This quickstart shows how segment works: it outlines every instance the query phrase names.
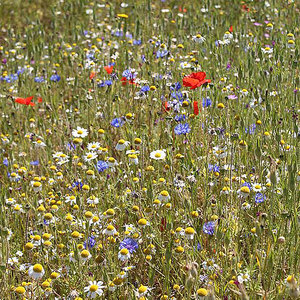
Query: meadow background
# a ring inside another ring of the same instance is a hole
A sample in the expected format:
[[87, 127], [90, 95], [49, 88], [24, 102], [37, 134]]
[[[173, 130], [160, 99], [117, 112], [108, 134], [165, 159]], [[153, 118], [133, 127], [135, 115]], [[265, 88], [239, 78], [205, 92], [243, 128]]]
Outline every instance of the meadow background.
[[[300, 223], [299, 188], [300, 176], [299, 153], [299, 8], [296, 1], [178, 1], [165, 0], [109, 1], [61, 0], [37, 1], [2, 0], [0, 4], [0, 132], [1, 136], [0, 179], [0, 283], [1, 299], [197, 299], [299, 299], [299, 274], [300, 266], [299, 227]], [[199, 72], [205, 72], [207, 82], [192, 81]]]

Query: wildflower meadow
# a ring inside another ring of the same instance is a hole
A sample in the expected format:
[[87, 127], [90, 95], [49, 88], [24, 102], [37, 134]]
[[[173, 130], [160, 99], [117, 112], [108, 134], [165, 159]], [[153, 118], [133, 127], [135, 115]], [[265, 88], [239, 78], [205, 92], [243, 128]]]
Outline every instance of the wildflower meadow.
[[113, 0], [109, 1], [63, 0], [1, 0], [0, 5], [0, 246], [0, 300], [23, 299], [118, 299], [122, 300], [259, 299], [300, 299], [300, 232], [299, 87], [299, 41], [300, 11], [299, 2], [291, 0], [202, 0]]

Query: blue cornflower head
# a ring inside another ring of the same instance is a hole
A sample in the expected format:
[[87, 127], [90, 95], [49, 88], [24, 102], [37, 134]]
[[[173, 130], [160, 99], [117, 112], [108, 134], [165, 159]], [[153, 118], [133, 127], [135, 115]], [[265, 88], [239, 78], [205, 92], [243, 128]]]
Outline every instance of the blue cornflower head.
[[178, 124], [174, 129], [175, 134], [179, 135], [184, 134], [186, 134], [190, 132], [191, 130], [188, 123], [184, 123], [186, 124]]
[[203, 231], [205, 234], [212, 235], [214, 234], [214, 232], [216, 224], [214, 221], [211, 221], [204, 223], [203, 227]]
[[30, 165], [37, 166], [39, 165], [39, 160], [34, 160], [36, 161], [32, 161], [31, 160]]
[[256, 124], [254, 123], [250, 125], [249, 128], [245, 128], [245, 133], [253, 134], [254, 133], [256, 128]]
[[126, 248], [131, 254], [137, 250], [139, 246], [138, 245], [137, 241], [131, 238], [125, 238], [120, 244], [120, 249]]
[[130, 33], [126, 33], [126, 38], [131, 39], [133, 38], [133, 35]]
[[203, 98], [202, 103], [203, 108], [211, 106], [212, 102], [210, 98], [206, 97], [208, 98]]
[[3, 160], [3, 165], [8, 166], [9, 164], [9, 162], [7, 158], [6, 158], [4, 159]]
[[99, 160], [96, 165], [96, 167], [98, 171], [99, 172], [103, 172], [110, 167], [108, 165], [105, 161]]
[[116, 31], [112, 31], [111, 34], [117, 37], [122, 37], [123, 35], [123, 31], [121, 30], [114, 30]]
[[44, 82], [46, 80], [42, 77], [35, 77], [34, 80], [35, 82], [40, 83]]
[[174, 119], [176, 119], [174, 120], [178, 122], [185, 121], [186, 117], [186, 115], [182, 114], [180, 115], [176, 115]]
[[168, 51], [166, 50], [158, 50], [156, 53], [156, 58], [162, 58], [168, 55]]
[[6, 81], [7, 83], [11, 83], [17, 80], [18, 80], [18, 75], [16, 74], [10, 74], [9, 76], [1, 77], [1, 81]]
[[180, 82], [177, 82], [175, 83], [170, 86], [170, 90], [173, 91], [179, 91], [181, 88], [182, 87]]
[[55, 74], [51, 76], [50, 79], [51, 81], [56, 82], [60, 81], [61, 77], [59, 75]]
[[214, 171], [212, 172], [218, 172], [219, 174], [220, 170], [220, 167], [218, 165], [214, 165], [208, 164], [209, 173], [210, 172]]
[[111, 86], [112, 85], [112, 81], [110, 80], [106, 80], [105, 83], [106, 86]]
[[86, 248], [90, 249], [94, 247], [96, 243], [96, 240], [94, 236], [90, 236], [92, 237], [89, 237], [87, 241], [83, 242], [85, 243], [83, 244], [85, 249], [88, 249]]
[[150, 87], [148, 85], [144, 85], [141, 89], [141, 92], [146, 93], [149, 91], [150, 91]]
[[123, 70], [122, 77], [126, 77], [127, 80], [132, 80], [136, 78], [137, 76], [137, 72], [135, 72], [135, 71], [131, 69], [128, 69], [124, 71]]
[[25, 70], [25, 68], [22, 68], [17, 71], [17, 75], [23, 74]]
[[134, 40], [133, 43], [133, 45], [141, 45], [142, 41], [140, 40]]
[[261, 193], [256, 193], [255, 196], [255, 203], [261, 203], [265, 201], [266, 200], [266, 196]]
[[118, 128], [123, 126], [125, 122], [122, 118], [116, 118], [112, 120], [111, 125], [114, 127]]
[[76, 189], [79, 190], [77, 191], [82, 190], [83, 183], [80, 181], [74, 181], [71, 187], [70, 186], [70, 190]]
[[181, 102], [183, 101], [183, 95], [180, 91], [178, 92], [173, 92], [171, 93], [171, 97], [174, 99], [176, 99]]

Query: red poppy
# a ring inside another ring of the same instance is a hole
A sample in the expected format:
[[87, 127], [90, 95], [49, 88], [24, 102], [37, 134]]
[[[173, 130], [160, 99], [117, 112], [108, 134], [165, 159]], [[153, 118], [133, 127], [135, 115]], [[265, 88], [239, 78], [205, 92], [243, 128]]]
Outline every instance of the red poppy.
[[105, 71], [109, 74], [111, 74], [113, 70], [113, 66], [104, 66]]
[[41, 97], [36, 98], [38, 99], [38, 103], [42, 103], [43, 101]]
[[199, 114], [198, 101], [194, 101], [193, 103], [194, 115], [197, 116]]
[[184, 77], [183, 80], [183, 86], [188, 87], [189, 87], [192, 89], [194, 89], [201, 86], [202, 85], [206, 83], [210, 83], [212, 81], [209, 79], [205, 79], [206, 75], [206, 73], [204, 72], [196, 72], [198, 73], [193, 73], [189, 75]]
[[131, 84], [135, 84], [134, 79], [127, 80], [127, 78], [126, 77], [122, 77], [121, 81], [123, 86], [124, 86], [128, 83]]
[[16, 98], [15, 101], [17, 103], [26, 105], [35, 106], [35, 103], [31, 102], [31, 101], [33, 98], [33, 96], [29, 96], [31, 97], [23, 98]]
[[96, 76], [96, 72], [93, 72], [93, 70], [90, 74], [89, 79], [91, 80]]
[[171, 109], [171, 107], [170, 107], [168, 102], [166, 101], [165, 101], [162, 107], [163, 112], [169, 112]]
[[229, 32], [232, 33], [233, 31], [233, 26], [231, 25], [229, 29]]

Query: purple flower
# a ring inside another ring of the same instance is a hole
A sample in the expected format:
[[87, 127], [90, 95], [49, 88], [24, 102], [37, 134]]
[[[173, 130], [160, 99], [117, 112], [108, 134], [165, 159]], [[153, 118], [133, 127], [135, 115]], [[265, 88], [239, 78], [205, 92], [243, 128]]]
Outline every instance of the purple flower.
[[265, 201], [266, 200], [266, 196], [261, 193], [256, 193], [255, 196], [255, 203], [261, 203]]
[[99, 172], [103, 172], [110, 167], [108, 165], [105, 161], [99, 160], [96, 165], [96, 167], [98, 171]]
[[116, 118], [112, 120], [111, 125], [114, 127], [118, 128], [123, 126], [125, 122], [122, 118]]
[[233, 100], [239, 98], [237, 96], [233, 94], [234, 95], [230, 95], [229, 94], [228, 99], [232, 99]]
[[211, 106], [212, 101], [211, 100], [211, 99], [207, 97], [208, 98], [203, 98], [202, 103], [203, 108]]
[[186, 124], [178, 124], [174, 129], [175, 134], [180, 135], [189, 133], [191, 130], [188, 123], [184, 123]]
[[95, 237], [94, 236], [90, 236], [92, 237], [89, 237], [87, 241], [83, 242], [85, 243], [83, 244], [85, 249], [89, 248], [90, 249], [94, 247], [96, 243]]
[[131, 254], [137, 250], [138, 249], [138, 245], [137, 241], [131, 238], [125, 238], [120, 244], [120, 249], [126, 248], [130, 253]]
[[203, 231], [205, 234], [212, 235], [214, 234], [214, 232], [216, 224], [214, 221], [211, 221], [204, 223], [203, 227]]
[[59, 75], [55, 74], [51, 76], [50, 79], [51, 81], [56, 82], [60, 81], [61, 77]]

